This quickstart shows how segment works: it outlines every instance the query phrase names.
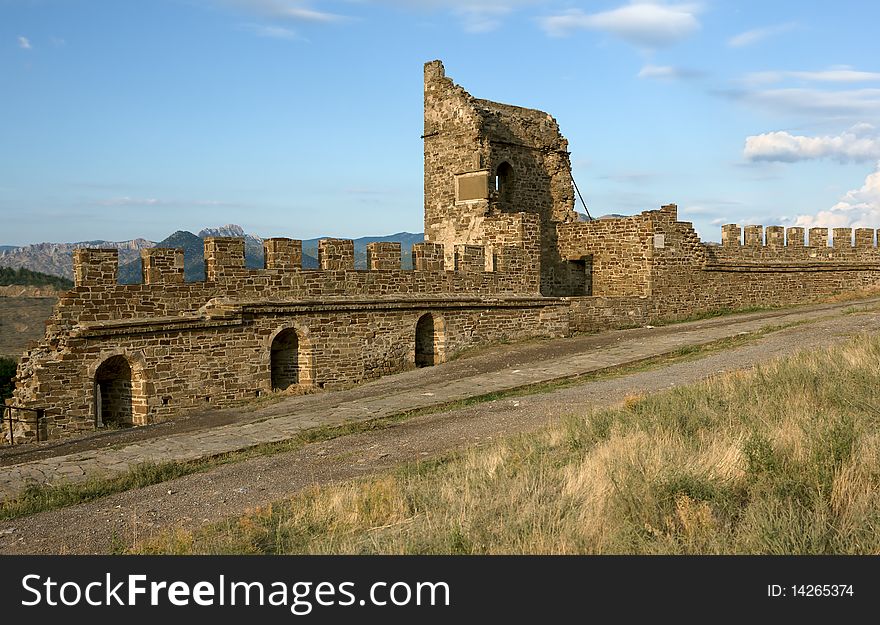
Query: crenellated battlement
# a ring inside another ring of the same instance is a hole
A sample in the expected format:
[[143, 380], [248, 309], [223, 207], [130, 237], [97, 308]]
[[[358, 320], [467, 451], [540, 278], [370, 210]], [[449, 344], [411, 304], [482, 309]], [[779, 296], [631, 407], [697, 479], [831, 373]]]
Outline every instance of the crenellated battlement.
[[[748, 225], [743, 228], [736, 224], [727, 224], [722, 226], [721, 245], [725, 248], [769, 248], [773, 249], [790, 248], [800, 250], [806, 247], [821, 250], [829, 247], [829, 229], [822, 227], [810, 228], [806, 233], [808, 238], [805, 246], [805, 228], [799, 227], [766, 226], [766, 238], [764, 237], [765, 228], [761, 225]], [[832, 228], [831, 247], [835, 250], [877, 250], [877, 231], [871, 228]]]
[[764, 265], [769, 269], [783, 265], [792, 268], [820, 265], [837, 265], [845, 267], [855, 264], [880, 264], [880, 250], [877, 246], [876, 230], [869, 228], [833, 228], [829, 246], [829, 229], [822, 227], [813, 228], [772, 226], [748, 225], [743, 228], [736, 224], [723, 225], [721, 245], [706, 245], [707, 267], [720, 268], [731, 265], [746, 264], [752, 266]]
[[[375, 242], [367, 245], [367, 269], [354, 269], [354, 245], [352, 240], [329, 238], [319, 240], [318, 250], [319, 270], [305, 270], [302, 265], [302, 241], [286, 238], [271, 238], [264, 240], [264, 269], [247, 269], [244, 260], [244, 240], [239, 237], [208, 237], [204, 242], [205, 283], [233, 282], [265, 276], [276, 278], [285, 274], [324, 273], [327, 279], [337, 279], [346, 272], [360, 273], [392, 271], [403, 274], [415, 272], [478, 273], [527, 273], [538, 269], [529, 265], [530, 255], [521, 245], [454, 245], [454, 267], [447, 268], [444, 261], [445, 247], [436, 243], [419, 243], [412, 246], [412, 269], [401, 269], [401, 244], [397, 242]], [[119, 261], [117, 249], [76, 249], [73, 259], [76, 287], [109, 287], [117, 284]], [[143, 285], [184, 284], [184, 251], [177, 248], [149, 248], [141, 251]]]

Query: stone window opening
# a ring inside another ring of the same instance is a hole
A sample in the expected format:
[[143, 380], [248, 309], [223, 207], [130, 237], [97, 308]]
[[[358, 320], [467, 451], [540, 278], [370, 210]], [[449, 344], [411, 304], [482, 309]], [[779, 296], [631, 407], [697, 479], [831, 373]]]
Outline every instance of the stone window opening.
[[418, 319], [415, 331], [415, 363], [417, 367], [433, 366], [443, 362], [444, 333], [442, 319], [430, 313], [426, 313]]
[[497, 166], [494, 184], [494, 189], [499, 199], [503, 201], [509, 201], [514, 179], [514, 173], [513, 168], [508, 161], [504, 161]]
[[300, 351], [299, 338], [295, 329], [289, 328], [281, 332], [274, 338], [271, 348], [271, 385], [273, 391], [282, 391], [300, 383]]
[[581, 259], [570, 262], [571, 272], [572, 270], [570, 287], [573, 295], [593, 296], [593, 255], [585, 255]]
[[118, 355], [109, 358], [98, 367], [95, 376], [95, 428], [112, 427], [129, 427], [133, 425], [132, 390], [132, 370], [125, 356]]

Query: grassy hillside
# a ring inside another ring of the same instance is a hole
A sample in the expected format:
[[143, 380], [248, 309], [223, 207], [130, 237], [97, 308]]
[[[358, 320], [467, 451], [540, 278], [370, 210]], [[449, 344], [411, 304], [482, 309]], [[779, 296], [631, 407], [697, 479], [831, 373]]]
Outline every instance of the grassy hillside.
[[8, 267], [0, 267], [0, 285], [33, 286], [51, 286], [65, 290], [73, 287], [73, 282], [66, 278], [46, 274], [23, 268], [16, 269]]
[[876, 391], [880, 383], [880, 336], [863, 336], [832, 350], [815, 352], [649, 396], [632, 397], [619, 407], [572, 415], [558, 425], [534, 435], [511, 438], [488, 448], [473, 449], [439, 460], [422, 462], [363, 480], [312, 488], [295, 498], [203, 530], [170, 533], [140, 548], [145, 553], [450, 553], [479, 554], [518, 553], [749, 554], [880, 554], [880, 403]]

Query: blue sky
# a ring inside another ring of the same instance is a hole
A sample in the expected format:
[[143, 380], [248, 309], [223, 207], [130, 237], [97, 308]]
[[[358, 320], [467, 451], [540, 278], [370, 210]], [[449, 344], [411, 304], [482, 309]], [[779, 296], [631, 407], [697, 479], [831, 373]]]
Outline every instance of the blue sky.
[[0, 244], [146, 237], [157, 241], [173, 231], [236, 223], [259, 236], [361, 236], [422, 231], [422, 67], [425, 60], [443, 59], [447, 74], [475, 96], [544, 110], [555, 116], [569, 142], [575, 177], [593, 215], [640, 212], [674, 201], [706, 240], [719, 240], [722, 222], [880, 227], [880, 47], [876, 33], [880, 3], [866, 1], [812, 2], [707, 0], [698, 2], [507, 0], [0, 0]]

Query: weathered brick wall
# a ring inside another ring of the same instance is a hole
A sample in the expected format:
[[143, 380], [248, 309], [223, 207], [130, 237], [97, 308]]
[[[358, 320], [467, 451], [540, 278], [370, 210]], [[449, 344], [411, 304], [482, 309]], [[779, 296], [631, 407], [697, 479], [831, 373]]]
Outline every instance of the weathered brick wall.
[[564, 258], [576, 258], [580, 255], [594, 254], [593, 297], [571, 299], [571, 324], [574, 331], [586, 331], [688, 317], [709, 311], [805, 303], [834, 295], [880, 285], [880, 250], [874, 246], [875, 234], [872, 229], [836, 229], [837, 246], [829, 246], [826, 228], [812, 228], [804, 245], [804, 228], [790, 228], [785, 232], [779, 227], [724, 225], [721, 245], [703, 243], [689, 222], [678, 221], [676, 205], [667, 205], [656, 211], [648, 211], [632, 217], [581, 224], [560, 224], [560, 248]]
[[[125, 394], [132, 398], [126, 422], [137, 425], [271, 391], [273, 339], [291, 328], [297, 337], [276, 349], [276, 379], [297, 379], [301, 385], [335, 389], [415, 365], [415, 326], [421, 316], [430, 311], [442, 326], [442, 338], [437, 339], [439, 359], [483, 343], [516, 337], [564, 335], [569, 329], [565, 303], [537, 298], [537, 281], [523, 279], [537, 274], [526, 266], [526, 251], [518, 246], [497, 246], [492, 249], [493, 271], [486, 271], [485, 247], [463, 246], [458, 270], [444, 270], [442, 250], [429, 243], [414, 246], [415, 267], [430, 266], [430, 270], [400, 270], [400, 244], [377, 243], [370, 248], [372, 270], [302, 270], [300, 242], [276, 238], [266, 242], [268, 270], [249, 270], [241, 266], [241, 239], [214, 238], [205, 242], [205, 259], [211, 281], [188, 283], [177, 280], [179, 250], [152, 251], [144, 255], [143, 266], [152, 278], [143, 284], [116, 284], [115, 251], [83, 250], [76, 255], [77, 286], [61, 297], [42, 341], [21, 358], [14, 400], [15, 405], [46, 407], [52, 416], [48, 435], [61, 436], [95, 427], [97, 387], [108, 410]], [[350, 240], [323, 240], [319, 246], [324, 264], [348, 265], [352, 257]], [[131, 369], [130, 381], [101, 380], [100, 366], [115, 357], [122, 357]], [[297, 362], [284, 364], [278, 359], [291, 350], [290, 344], [296, 344]]]
[[558, 242], [561, 257], [567, 261], [577, 261], [590, 256], [592, 265], [592, 296], [646, 296], [650, 294], [650, 265], [652, 258], [653, 221], [644, 215], [630, 218], [608, 219], [562, 224], [558, 225]]
[[626, 328], [648, 324], [655, 317], [651, 299], [644, 297], [608, 297], [595, 296], [571, 298], [570, 303], [570, 327], [572, 332], [593, 332], [615, 328]]
[[514, 298], [489, 302], [476, 298], [443, 299], [348, 301], [320, 303], [243, 304], [226, 308], [222, 315], [187, 318], [97, 322], [63, 336], [60, 354], [46, 342], [23, 357], [14, 399], [17, 405], [40, 405], [52, 416], [47, 432], [52, 438], [95, 427], [94, 383], [98, 366], [115, 356], [122, 356], [131, 364], [132, 376], [133, 424], [151, 423], [194, 410], [220, 406], [272, 390], [271, 358], [273, 339], [283, 331], [293, 328], [297, 335], [299, 384], [335, 389], [415, 366], [415, 328], [419, 317], [429, 312], [442, 323], [441, 360], [463, 349], [488, 342], [533, 336], [561, 336], [569, 332], [566, 305], [542, 299]]
[[[698, 244], [703, 254], [693, 254], [693, 260], [684, 259], [675, 267], [655, 267], [654, 292], [658, 307], [668, 316], [686, 316], [708, 310], [803, 303], [880, 284], [880, 252], [873, 244], [873, 231], [861, 228], [857, 239], [858, 247], [853, 245], [853, 232], [849, 229], [837, 229], [838, 246], [829, 246], [826, 228], [812, 228], [808, 233], [808, 245], [804, 245], [804, 232], [802, 228], [788, 228], [786, 241], [782, 239], [778, 227], [744, 227], [742, 243], [730, 227], [726, 226], [729, 233], [722, 245]], [[761, 236], [763, 230], [769, 235], [769, 239]]]

